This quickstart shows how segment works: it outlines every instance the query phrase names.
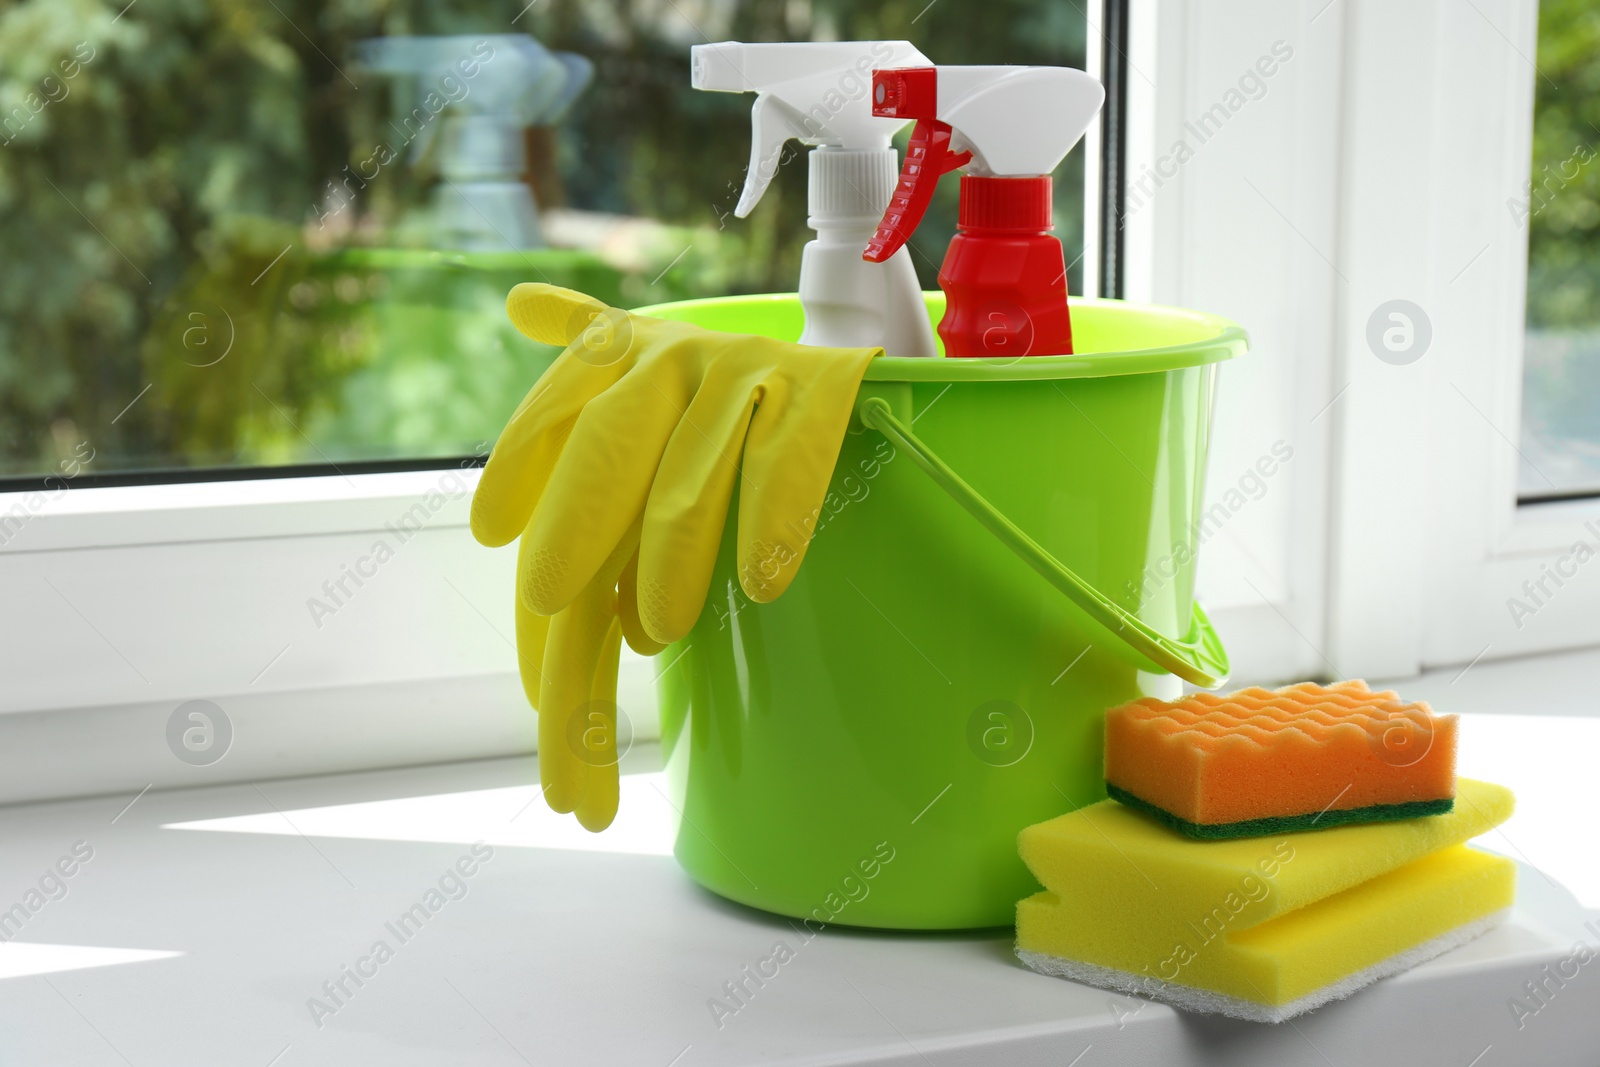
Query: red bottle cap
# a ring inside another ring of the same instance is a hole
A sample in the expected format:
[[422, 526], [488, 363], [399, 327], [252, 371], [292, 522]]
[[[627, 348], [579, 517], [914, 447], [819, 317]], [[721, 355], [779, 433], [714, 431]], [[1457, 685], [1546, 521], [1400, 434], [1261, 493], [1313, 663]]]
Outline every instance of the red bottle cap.
[[962, 231], [990, 233], [1040, 233], [1052, 229], [1052, 180], [1050, 176], [1024, 177], [1003, 177], [963, 175], [959, 201], [958, 226]]

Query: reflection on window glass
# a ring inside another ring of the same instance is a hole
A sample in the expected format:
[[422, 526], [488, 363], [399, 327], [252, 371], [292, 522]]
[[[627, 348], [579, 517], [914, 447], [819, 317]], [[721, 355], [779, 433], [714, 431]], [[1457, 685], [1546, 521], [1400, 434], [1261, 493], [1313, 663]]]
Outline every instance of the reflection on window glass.
[[[991, 0], [983, 5], [872, 0], [542, 0], [538, 4], [425, 0], [140, 0], [25, 0], [0, 10], [0, 478], [456, 457], [481, 452], [552, 356], [505, 324], [503, 296], [519, 280], [550, 280], [625, 306], [728, 293], [793, 290], [806, 231], [804, 152], [793, 152], [750, 219], [732, 216], [748, 156], [750, 97], [691, 90], [688, 47], [707, 40], [909, 39], [937, 62], [1083, 64], [1082, 10], [1055, 0]], [[945, 182], [914, 243], [913, 261], [930, 289], [954, 223], [957, 182]], [[1071, 263], [1082, 249], [1082, 147], [1057, 171], [1057, 226]]]
[[1531, 183], [1524, 196], [1511, 202], [1512, 215], [1529, 233], [1528, 303], [1519, 490], [1524, 499], [1600, 492], [1600, 127], [1600, 24], [1590, 0], [1544, 0], [1540, 5], [1538, 63]]

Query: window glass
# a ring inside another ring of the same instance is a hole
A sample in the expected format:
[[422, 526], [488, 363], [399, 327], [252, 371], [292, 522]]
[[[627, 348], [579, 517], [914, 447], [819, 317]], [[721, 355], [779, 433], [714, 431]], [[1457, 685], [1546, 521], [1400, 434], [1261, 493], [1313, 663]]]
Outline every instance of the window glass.
[[1540, 7], [1531, 185], [1508, 205], [1515, 220], [1527, 229], [1529, 242], [1528, 293], [1519, 490], [1525, 500], [1600, 493], [1600, 21], [1590, 0], [1544, 0]]
[[[503, 296], [519, 280], [550, 280], [625, 307], [712, 294], [793, 290], [806, 231], [804, 151], [794, 150], [750, 219], [732, 216], [748, 155], [750, 97], [691, 90], [688, 47], [708, 40], [909, 39], [937, 62], [1084, 64], [1085, 20], [1079, 8], [1051, 0], [903, 3], [892, 0], [545, 0], [505, 3], [423, 0], [137, 0], [23, 0], [0, 11], [0, 480], [57, 474], [182, 476], [201, 469], [437, 462], [482, 451], [553, 354], [521, 338], [504, 322]], [[946, 182], [913, 244], [913, 261], [929, 289], [954, 226], [956, 182]], [[1057, 173], [1057, 229], [1072, 263], [1082, 250], [1082, 145]]]

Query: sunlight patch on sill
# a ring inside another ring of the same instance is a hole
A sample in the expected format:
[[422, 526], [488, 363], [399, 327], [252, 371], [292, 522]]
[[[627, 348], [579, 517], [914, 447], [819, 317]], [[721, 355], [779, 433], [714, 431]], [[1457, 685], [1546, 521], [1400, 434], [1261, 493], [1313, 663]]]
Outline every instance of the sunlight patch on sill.
[[573, 816], [554, 813], [544, 804], [537, 785], [509, 787], [279, 811], [166, 824], [167, 829], [396, 841], [469, 844], [480, 841], [499, 846], [665, 856], [671, 855], [677, 820], [669, 801], [663, 772], [621, 776], [619, 813], [610, 828], [596, 835], [582, 828]]
[[39, 975], [178, 957], [184, 953], [174, 951], [37, 943], [9, 941], [0, 943], [0, 979]]

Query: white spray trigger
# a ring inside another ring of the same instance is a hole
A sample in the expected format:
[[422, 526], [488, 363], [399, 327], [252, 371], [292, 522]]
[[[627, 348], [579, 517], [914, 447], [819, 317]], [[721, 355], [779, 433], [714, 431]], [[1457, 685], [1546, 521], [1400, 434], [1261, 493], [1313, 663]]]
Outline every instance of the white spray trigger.
[[752, 109], [752, 129], [751, 152], [743, 189], [734, 213], [739, 218], [747, 217], [764, 194], [780, 164], [785, 144], [792, 138], [807, 139], [812, 136], [805, 124], [803, 115], [780, 98], [768, 93], [758, 93]]

